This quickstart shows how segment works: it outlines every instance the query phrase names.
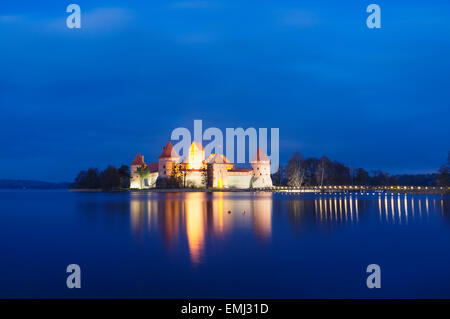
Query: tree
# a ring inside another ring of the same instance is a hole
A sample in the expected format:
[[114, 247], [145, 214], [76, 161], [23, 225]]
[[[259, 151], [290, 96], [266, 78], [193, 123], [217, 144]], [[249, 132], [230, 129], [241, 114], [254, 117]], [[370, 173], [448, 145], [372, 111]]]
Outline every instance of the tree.
[[166, 178], [158, 177], [156, 181], [156, 188], [164, 189], [168, 188], [168, 178]]
[[329, 158], [325, 157], [327, 156], [322, 156], [319, 161], [317, 169], [315, 174], [317, 183], [319, 186], [323, 186], [325, 181], [327, 181], [332, 169], [332, 163]]
[[315, 158], [308, 158], [302, 162], [302, 167], [304, 170], [304, 185], [306, 185], [311, 186], [316, 185], [316, 180], [315, 176], [319, 161]]
[[108, 191], [119, 188], [121, 183], [119, 171], [115, 167], [110, 165], [100, 174], [100, 180], [101, 188], [104, 190]]
[[181, 188], [183, 184], [183, 173], [181, 169], [181, 164], [177, 163], [173, 163], [167, 185], [170, 188]]
[[387, 182], [389, 186], [395, 186], [399, 185], [399, 184], [396, 177], [395, 176], [391, 176], [387, 173], [385, 174], [389, 175], [387, 177]]
[[379, 170], [373, 170], [372, 173], [371, 184], [375, 186], [387, 186], [389, 183], [389, 174], [383, 172]]
[[271, 177], [273, 185], [277, 186], [281, 186], [284, 185], [285, 181], [285, 171], [284, 167], [280, 164], [278, 169], [275, 173], [271, 175]]
[[170, 174], [166, 177], [163, 177], [159, 176], [156, 181], [156, 187], [159, 188], [163, 189], [170, 188], [179, 188], [183, 187], [184, 183], [184, 176], [185, 170], [180, 163], [173, 163], [170, 170]]
[[202, 186], [203, 184], [206, 189], [210, 184], [210, 175], [209, 173], [210, 171], [207, 164], [204, 164], [202, 167], [201, 174], [201, 178]]
[[333, 161], [334, 171], [334, 183], [337, 185], [349, 185], [350, 183], [350, 173], [349, 168], [345, 166], [345, 165], [337, 161]]
[[125, 165], [122, 165], [118, 170], [120, 177], [120, 187], [125, 188], [129, 188], [130, 186], [130, 180], [131, 176], [130, 175], [130, 171], [129, 166]]
[[100, 175], [97, 168], [90, 168], [86, 171], [81, 171], [77, 176], [75, 180], [75, 184], [76, 188], [83, 189], [96, 189], [100, 188]]
[[445, 187], [446, 187], [450, 186], [450, 152], [448, 152], [448, 154], [447, 163], [440, 168], [438, 172], [439, 174], [437, 181], [438, 186]]
[[80, 171], [75, 179], [74, 183], [76, 188], [80, 189], [87, 188], [86, 178], [87, 172], [83, 170], [84, 171]]
[[415, 174], [413, 175], [409, 174], [395, 175], [395, 177], [399, 185], [412, 186], [427, 186], [431, 187], [439, 185], [437, 183], [439, 178], [439, 174], [437, 173], [433, 173], [435, 174]]
[[144, 179], [148, 178], [150, 173], [149, 170], [148, 166], [144, 165], [137, 167], [136, 173], [139, 175], [140, 181], [140, 188], [143, 188], [143, 183]]
[[304, 177], [304, 169], [302, 168], [303, 158], [302, 154], [297, 152], [295, 152], [288, 161], [287, 165], [286, 172], [287, 185], [293, 187], [298, 187], [302, 185]]
[[362, 168], [358, 168], [356, 171], [355, 184], [358, 185], [368, 185], [369, 183], [369, 173]]

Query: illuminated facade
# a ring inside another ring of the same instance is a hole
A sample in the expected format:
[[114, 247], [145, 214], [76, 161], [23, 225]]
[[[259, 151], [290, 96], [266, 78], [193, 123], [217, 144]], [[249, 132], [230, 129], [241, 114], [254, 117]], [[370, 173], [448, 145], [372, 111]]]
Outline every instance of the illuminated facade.
[[178, 169], [180, 175], [181, 173], [182, 182], [185, 187], [199, 187], [228, 188], [242, 189], [268, 187], [272, 187], [272, 182], [270, 174], [270, 160], [261, 147], [257, 151], [250, 162], [251, 164], [251, 169], [243, 168], [237, 168], [223, 154], [212, 154], [206, 159], [204, 149], [200, 143], [193, 142], [185, 159], [181, 162], [180, 157], [174, 148], [170, 140], [158, 158], [158, 162], [145, 164], [144, 157], [138, 153], [131, 165], [130, 174], [131, 172], [130, 188], [135, 189], [144, 189], [156, 187], [157, 180], [167, 178], [175, 174], [174, 169]]

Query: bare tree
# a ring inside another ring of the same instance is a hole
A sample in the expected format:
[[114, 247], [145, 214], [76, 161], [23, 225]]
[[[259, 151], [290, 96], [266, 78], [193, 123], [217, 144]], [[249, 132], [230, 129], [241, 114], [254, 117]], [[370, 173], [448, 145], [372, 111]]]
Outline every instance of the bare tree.
[[287, 185], [293, 187], [298, 187], [302, 185], [304, 179], [305, 171], [303, 167], [303, 155], [297, 152], [292, 155], [287, 164], [286, 173]]
[[329, 166], [330, 161], [326, 156], [322, 156], [319, 161], [317, 174], [316, 177], [318, 180], [318, 184], [321, 186], [323, 186], [324, 181], [326, 178], [328, 174], [327, 173], [327, 168], [329, 168], [330, 164]]

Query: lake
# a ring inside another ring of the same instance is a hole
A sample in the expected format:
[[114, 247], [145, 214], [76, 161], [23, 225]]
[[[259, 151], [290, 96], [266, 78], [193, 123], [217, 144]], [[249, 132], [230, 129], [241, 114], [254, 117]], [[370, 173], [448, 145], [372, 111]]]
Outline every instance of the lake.
[[[196, 192], [184, 193], [84, 193], [61, 190], [49, 191], [3, 190], [0, 194], [0, 297], [67, 298], [78, 297], [244, 298], [450, 298], [450, 196], [381, 194], [323, 195], [237, 192], [211, 193]], [[67, 289], [66, 284], [66, 266], [77, 263], [81, 268], [81, 289]], [[381, 268], [381, 289], [368, 289], [366, 266], [377, 263]]]

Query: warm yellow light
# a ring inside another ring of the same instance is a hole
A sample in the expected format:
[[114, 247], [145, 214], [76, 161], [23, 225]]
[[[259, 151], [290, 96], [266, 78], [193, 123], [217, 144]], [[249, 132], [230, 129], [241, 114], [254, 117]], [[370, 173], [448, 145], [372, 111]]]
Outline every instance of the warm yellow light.
[[200, 169], [202, 166], [204, 158], [204, 150], [198, 146], [194, 141], [191, 145], [189, 150], [189, 154], [185, 161], [186, 164], [188, 169]]
[[196, 198], [186, 201], [186, 231], [191, 259], [193, 264], [200, 264], [202, 256], [204, 252], [205, 222], [205, 218], [206, 218], [204, 209], [202, 206], [202, 202]]

